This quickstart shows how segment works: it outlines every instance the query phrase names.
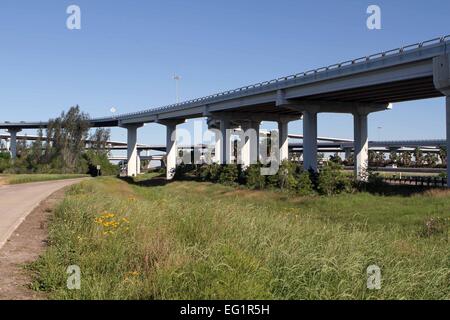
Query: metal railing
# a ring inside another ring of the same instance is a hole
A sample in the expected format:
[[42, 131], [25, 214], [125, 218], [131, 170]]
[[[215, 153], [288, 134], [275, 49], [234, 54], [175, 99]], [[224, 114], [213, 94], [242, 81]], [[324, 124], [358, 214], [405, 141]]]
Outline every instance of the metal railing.
[[447, 184], [447, 178], [441, 177], [434, 177], [412, 176], [400, 176], [398, 177], [383, 177], [383, 181], [390, 184], [399, 185], [421, 186], [432, 187], [445, 187]]

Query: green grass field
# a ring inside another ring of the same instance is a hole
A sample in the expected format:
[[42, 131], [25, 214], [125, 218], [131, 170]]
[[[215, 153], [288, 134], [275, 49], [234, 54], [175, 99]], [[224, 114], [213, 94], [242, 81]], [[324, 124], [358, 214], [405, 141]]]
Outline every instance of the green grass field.
[[[435, 191], [413, 196], [379, 196], [366, 193], [341, 195], [330, 197], [300, 197], [279, 192], [249, 190], [197, 182], [173, 182], [166, 185], [160, 180], [141, 181], [130, 184], [115, 178], [98, 178], [72, 187], [55, 213], [50, 226], [50, 246], [44, 255], [29, 267], [35, 275], [34, 289], [47, 291], [51, 299], [450, 299], [450, 251], [448, 228], [427, 236], [423, 235], [424, 221], [431, 217], [450, 218], [450, 192]], [[66, 267], [77, 264], [81, 269], [81, 290], [66, 290]], [[373, 264], [379, 265], [382, 273], [382, 289], [368, 291], [366, 268]]]
[[84, 177], [88, 177], [88, 175], [78, 174], [16, 174], [12, 175], [4, 175], [0, 176], [0, 182], [7, 184], [18, 184], [34, 182], [49, 181], [56, 180], [71, 179]]

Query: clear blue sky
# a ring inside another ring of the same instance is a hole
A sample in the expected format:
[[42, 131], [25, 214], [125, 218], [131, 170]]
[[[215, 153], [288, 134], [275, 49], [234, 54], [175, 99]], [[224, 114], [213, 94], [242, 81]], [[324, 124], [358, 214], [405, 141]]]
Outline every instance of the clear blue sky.
[[[363, 0], [329, 1], [302, 1], [222, 0], [162, 1], [46, 0], [40, 1], [0, 0], [0, 121], [45, 120], [76, 104], [93, 117], [110, 115], [110, 107], [116, 107], [119, 114], [173, 103], [175, 99], [174, 73], [181, 75], [180, 94], [182, 100], [193, 98], [322, 66], [450, 33], [450, 2], [434, 0], [420, 1], [367, 1]], [[369, 134], [371, 140], [386, 139], [444, 138], [444, 99], [433, 99], [394, 105], [394, 110], [371, 115]], [[353, 133], [351, 116], [322, 114], [319, 117], [319, 135], [352, 138]], [[148, 144], [164, 142], [165, 132], [161, 126], [152, 124], [140, 130], [139, 142]], [[82, 30], [71, 30], [66, 29], [66, 7], [71, 4], [80, 5], [82, 14]], [[371, 30], [366, 29], [367, 7], [371, 4], [380, 5], [382, 12], [382, 30]], [[123, 129], [113, 129], [113, 138], [122, 140], [126, 137]], [[301, 121], [290, 125], [290, 133], [301, 133]]]

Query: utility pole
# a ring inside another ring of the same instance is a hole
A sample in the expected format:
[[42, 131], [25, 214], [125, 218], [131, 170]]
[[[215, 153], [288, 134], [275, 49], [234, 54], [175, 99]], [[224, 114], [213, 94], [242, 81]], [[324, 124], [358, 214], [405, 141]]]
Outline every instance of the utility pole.
[[178, 75], [174, 74], [173, 79], [175, 80], [176, 86], [176, 103], [177, 103], [181, 102], [179, 100], [179, 80], [181, 80], [181, 77]]

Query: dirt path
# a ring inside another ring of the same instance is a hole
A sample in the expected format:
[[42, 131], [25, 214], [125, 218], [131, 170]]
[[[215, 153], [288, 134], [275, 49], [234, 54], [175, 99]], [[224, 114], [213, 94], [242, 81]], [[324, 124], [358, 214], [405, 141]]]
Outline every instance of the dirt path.
[[29, 289], [29, 285], [31, 281], [29, 274], [24, 269], [24, 265], [35, 261], [46, 248], [47, 230], [48, 219], [56, 205], [63, 199], [65, 188], [55, 192], [49, 197], [43, 201], [33, 210], [13, 233], [5, 244], [0, 250], [0, 300], [15, 300], [46, 299], [45, 295]]

